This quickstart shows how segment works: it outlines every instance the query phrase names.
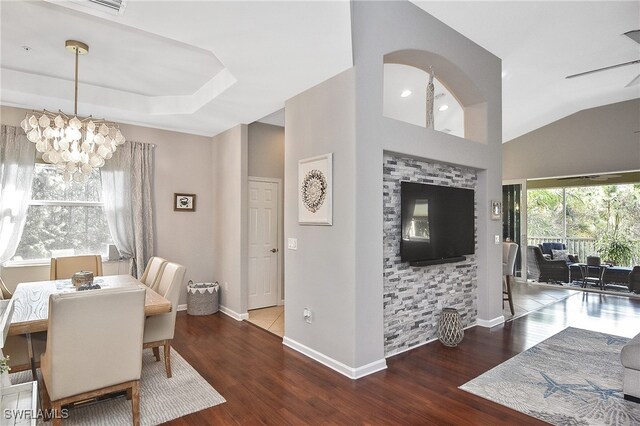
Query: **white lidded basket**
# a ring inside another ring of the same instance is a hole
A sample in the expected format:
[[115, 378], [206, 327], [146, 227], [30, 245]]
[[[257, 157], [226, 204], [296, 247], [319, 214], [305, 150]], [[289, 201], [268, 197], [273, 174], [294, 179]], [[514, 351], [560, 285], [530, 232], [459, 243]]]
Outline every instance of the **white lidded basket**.
[[209, 283], [195, 283], [190, 280], [187, 286], [187, 313], [194, 316], [211, 315], [219, 310], [219, 285], [217, 282]]

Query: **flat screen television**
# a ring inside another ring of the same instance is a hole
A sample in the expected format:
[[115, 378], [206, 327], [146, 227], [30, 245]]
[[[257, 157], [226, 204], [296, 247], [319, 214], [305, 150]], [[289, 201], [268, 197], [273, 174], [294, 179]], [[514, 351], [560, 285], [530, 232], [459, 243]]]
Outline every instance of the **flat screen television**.
[[474, 190], [402, 181], [401, 186], [401, 239], [400, 248], [401, 260], [417, 266], [461, 261], [465, 259], [465, 255], [475, 254], [475, 223]]

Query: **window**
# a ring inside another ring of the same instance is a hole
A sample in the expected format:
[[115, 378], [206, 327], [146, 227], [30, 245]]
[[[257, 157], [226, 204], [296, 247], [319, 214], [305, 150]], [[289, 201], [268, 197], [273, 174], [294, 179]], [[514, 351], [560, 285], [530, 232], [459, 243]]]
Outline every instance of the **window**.
[[27, 218], [21, 241], [13, 258], [14, 262], [47, 260], [52, 257], [85, 254], [100, 254], [104, 256], [108, 254], [108, 245], [112, 243], [101, 199], [101, 189], [100, 172], [95, 169], [86, 183], [64, 182], [61, 174], [51, 164], [36, 164], [33, 178], [32, 197], [27, 214]]

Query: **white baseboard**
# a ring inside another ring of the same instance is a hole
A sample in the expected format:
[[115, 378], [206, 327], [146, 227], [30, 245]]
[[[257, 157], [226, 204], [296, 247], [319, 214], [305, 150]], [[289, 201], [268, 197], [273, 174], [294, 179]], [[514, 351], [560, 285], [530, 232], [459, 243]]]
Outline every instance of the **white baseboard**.
[[285, 304], [285, 300], [283, 298], [282, 301], [281, 299], [279, 303], [278, 301], [278, 306], [283, 306]]
[[499, 315], [501, 316], [489, 320], [477, 319], [476, 322], [477, 325], [483, 327], [487, 328], [491, 328], [497, 325], [499, 325], [505, 322], [505, 318], [503, 315]]
[[342, 374], [352, 379], [357, 379], [382, 370], [387, 368], [385, 359], [381, 359], [360, 367], [354, 368], [346, 365], [317, 351], [291, 339], [285, 336], [283, 339], [283, 344]]
[[189, 305], [185, 304], [179, 304], [177, 307], [177, 311], [183, 311], [187, 310], [187, 306]]
[[238, 321], [242, 321], [248, 319], [249, 317], [248, 313], [240, 314], [220, 304], [219, 308], [220, 312]]

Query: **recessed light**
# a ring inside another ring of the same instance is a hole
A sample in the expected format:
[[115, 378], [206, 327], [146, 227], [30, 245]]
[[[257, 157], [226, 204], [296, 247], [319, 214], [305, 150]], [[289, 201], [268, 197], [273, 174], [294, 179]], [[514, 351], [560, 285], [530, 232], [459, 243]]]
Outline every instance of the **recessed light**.
[[26, 51], [30, 51], [32, 48], [28, 46], [24, 45], [25, 46], [21, 46], [22, 49]]
[[401, 92], [401, 97], [405, 98], [411, 95], [413, 91], [406, 89]]
[[448, 109], [449, 108], [448, 105], [444, 104], [442, 105], [437, 109], [440, 111], [444, 111]]

